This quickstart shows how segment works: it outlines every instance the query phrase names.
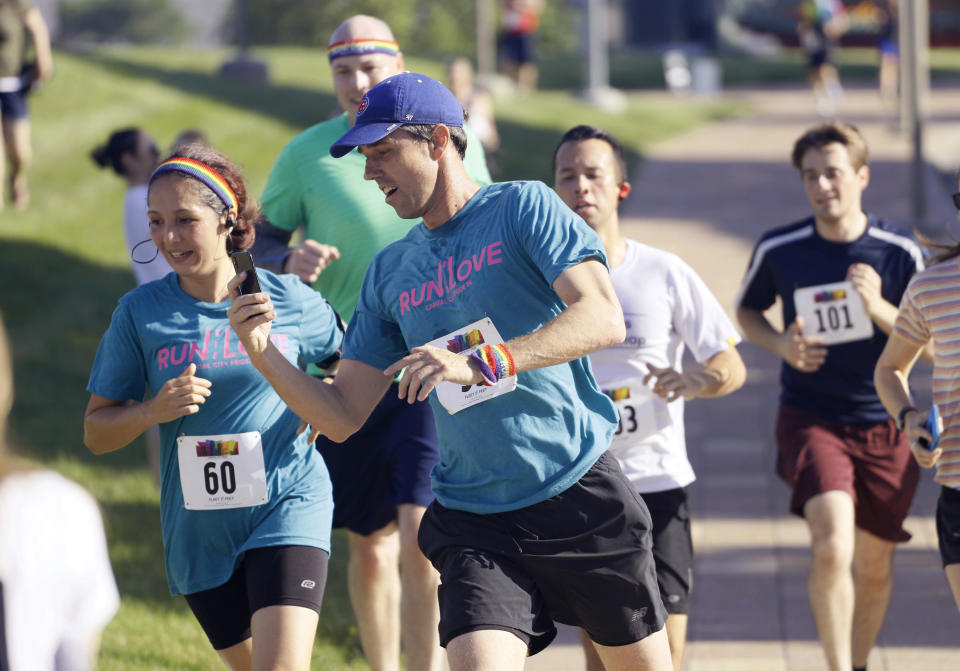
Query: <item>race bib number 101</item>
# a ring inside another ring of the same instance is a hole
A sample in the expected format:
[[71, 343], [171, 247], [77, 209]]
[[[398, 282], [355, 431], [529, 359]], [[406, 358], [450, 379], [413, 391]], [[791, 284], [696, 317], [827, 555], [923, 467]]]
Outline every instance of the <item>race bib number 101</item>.
[[862, 300], [850, 282], [840, 282], [797, 289], [794, 293], [794, 301], [797, 315], [803, 318], [803, 335], [821, 337], [826, 344], [837, 344], [872, 338], [874, 325], [866, 312]]

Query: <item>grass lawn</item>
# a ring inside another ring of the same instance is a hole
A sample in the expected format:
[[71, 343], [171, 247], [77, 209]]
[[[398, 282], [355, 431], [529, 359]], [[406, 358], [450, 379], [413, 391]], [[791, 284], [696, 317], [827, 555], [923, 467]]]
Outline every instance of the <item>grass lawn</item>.
[[[260, 194], [275, 156], [292, 135], [328, 114], [335, 104], [324, 55], [318, 51], [278, 49], [262, 52], [271, 66], [272, 84], [258, 88], [220, 79], [215, 73], [226, 52], [136, 48], [57, 54], [57, 77], [32, 100], [35, 160], [31, 175], [33, 205], [27, 213], [0, 212], [0, 306], [13, 340], [17, 395], [12, 422], [12, 442], [21, 455], [62, 472], [89, 487], [103, 506], [113, 564], [123, 598], [121, 611], [104, 633], [101, 670], [217, 668], [219, 662], [181, 599], [169, 596], [163, 572], [157, 494], [150, 482], [142, 443], [100, 458], [88, 454], [81, 442], [81, 420], [87, 397], [85, 386], [96, 347], [119, 297], [134, 286], [121, 233], [122, 180], [92, 163], [88, 152], [114, 129], [135, 124], [151, 132], [165, 146], [185, 127], [203, 128], [213, 143], [245, 167], [250, 193]], [[617, 117], [603, 114], [557, 89], [498, 106], [499, 123], [508, 148], [502, 158], [504, 178], [548, 178], [551, 153], [561, 131], [583, 121], [606, 126], [622, 138], [635, 159], [651, 142], [709, 119], [737, 112], [730, 104], [675, 101], [630, 94], [628, 114]], [[344, 570], [345, 538], [337, 534], [314, 660], [314, 669], [366, 669], [346, 594]], [[409, 67], [440, 77], [442, 63], [409, 59]]]

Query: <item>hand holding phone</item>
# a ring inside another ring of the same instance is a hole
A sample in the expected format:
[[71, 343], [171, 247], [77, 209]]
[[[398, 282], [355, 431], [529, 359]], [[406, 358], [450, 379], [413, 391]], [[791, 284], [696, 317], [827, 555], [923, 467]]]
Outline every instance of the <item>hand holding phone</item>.
[[257, 293], [261, 293], [261, 288], [258, 279], [252, 256], [248, 251], [238, 251], [230, 254], [234, 267], [237, 273], [246, 272], [246, 276], [243, 282], [239, 285], [238, 289], [241, 295]]
[[930, 441], [924, 438], [919, 438], [917, 442], [920, 446], [931, 451], [935, 449], [942, 431], [942, 421], [937, 404], [933, 404], [929, 414], [924, 425], [924, 429], [930, 433], [934, 440]]

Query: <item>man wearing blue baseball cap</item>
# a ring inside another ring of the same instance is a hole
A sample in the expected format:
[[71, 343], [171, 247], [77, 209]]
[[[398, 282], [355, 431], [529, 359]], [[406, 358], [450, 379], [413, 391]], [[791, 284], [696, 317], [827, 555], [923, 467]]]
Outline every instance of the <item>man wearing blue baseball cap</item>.
[[[321, 435], [316, 444], [328, 467], [334, 491], [334, 527], [346, 529], [349, 550], [348, 587], [363, 650], [371, 671], [399, 671], [401, 639], [409, 671], [440, 671], [442, 656], [437, 633], [436, 594], [439, 576], [417, 546], [417, 531], [427, 505], [433, 500], [430, 472], [439, 457], [433, 414], [428, 403], [400, 404], [395, 393], [386, 394], [363, 427], [344, 445], [338, 445]], [[383, 201], [375, 184], [363, 181], [364, 158], [355, 151], [338, 160], [329, 155], [329, 146], [353, 125], [358, 105], [370, 87], [404, 70], [404, 58], [389, 26], [377, 17], [358, 14], [347, 19], [332, 32], [327, 49], [336, 98], [345, 113], [314, 125], [292, 139], [278, 155], [262, 196], [263, 211], [271, 224], [259, 226], [253, 251], [257, 263], [277, 272], [294, 273], [321, 293], [348, 323], [357, 304], [363, 277], [375, 253], [403, 236], [416, 222], [403, 220]], [[472, 150], [466, 158], [467, 173], [479, 183], [490, 183], [481, 145], [471, 139]], [[288, 248], [293, 232], [302, 227], [304, 239], [294, 248]]]
[[374, 181], [401, 218], [421, 220], [401, 239], [382, 250], [370, 264], [347, 335], [340, 370], [332, 384], [320, 384], [287, 362], [268, 339], [274, 309], [267, 295], [241, 296], [235, 288], [243, 276], [231, 280], [231, 322], [255, 365], [296, 413], [335, 441], [344, 440], [361, 426], [398, 371], [406, 369], [396, 392], [409, 403], [430, 399], [436, 419], [441, 459], [431, 472], [436, 499], [421, 521], [419, 545], [440, 572], [440, 641], [447, 649], [451, 670], [522, 670], [526, 656], [544, 649], [556, 634], [554, 620], [582, 627], [595, 643], [607, 671], [672, 669], [651, 548], [649, 512], [607, 449], [618, 419], [613, 405], [596, 384], [586, 354], [624, 340], [624, 318], [609, 277], [602, 241], [550, 188], [540, 182], [507, 182], [480, 187], [466, 175], [462, 159], [466, 144], [461, 106], [447, 89], [426, 75], [406, 73], [388, 77], [363, 96], [353, 127], [330, 147], [331, 156], [344, 156], [355, 146], [366, 159], [364, 179]]

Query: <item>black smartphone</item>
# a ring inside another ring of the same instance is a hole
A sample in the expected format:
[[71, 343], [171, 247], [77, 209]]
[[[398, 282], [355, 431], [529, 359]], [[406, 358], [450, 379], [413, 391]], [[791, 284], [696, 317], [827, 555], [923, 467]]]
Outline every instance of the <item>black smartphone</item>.
[[240, 251], [229, 254], [237, 273], [246, 272], [246, 277], [239, 287], [240, 294], [250, 294], [262, 292], [261, 291], [252, 256], [248, 251]]

